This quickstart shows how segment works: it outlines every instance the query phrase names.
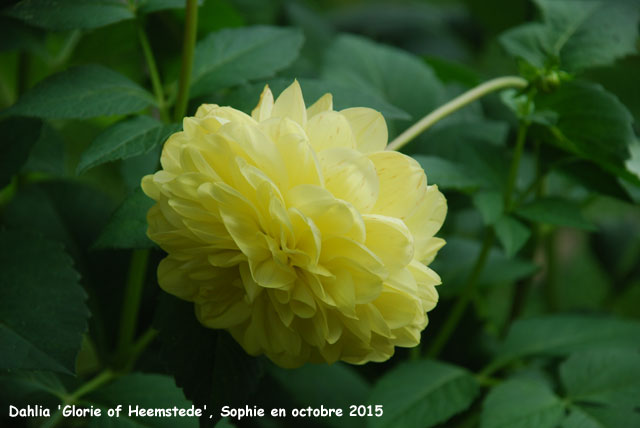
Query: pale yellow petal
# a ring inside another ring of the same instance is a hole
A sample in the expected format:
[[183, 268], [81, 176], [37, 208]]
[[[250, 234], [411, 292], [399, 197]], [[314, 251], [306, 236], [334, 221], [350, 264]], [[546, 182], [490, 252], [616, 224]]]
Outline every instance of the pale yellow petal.
[[351, 126], [356, 142], [356, 146], [358, 150], [364, 153], [370, 153], [384, 150], [387, 144], [388, 138], [388, 132], [385, 120], [381, 113], [373, 109], [361, 107], [357, 107], [339, 111], [348, 121]]
[[314, 116], [322, 112], [331, 111], [333, 110], [333, 99], [332, 94], [326, 93], [320, 98], [311, 106], [307, 110], [307, 118], [310, 119]]
[[274, 104], [274, 100], [273, 95], [268, 85], [265, 86], [260, 96], [260, 99], [258, 104], [253, 110], [251, 115], [255, 121], [261, 122], [270, 118], [271, 117]]
[[337, 112], [331, 111], [319, 113], [311, 118], [306, 127], [306, 131], [310, 142], [313, 148], [317, 152], [335, 147], [350, 148], [355, 148], [355, 139], [350, 124], [344, 116]]
[[306, 108], [299, 83], [296, 80], [279, 95], [275, 102], [272, 110], [271, 117], [288, 118], [292, 119], [302, 126], [306, 126], [307, 120]]
[[363, 215], [363, 219], [366, 227], [366, 238], [365, 245], [381, 259], [388, 270], [393, 270], [402, 268], [409, 264], [413, 258], [414, 254], [414, 246], [413, 237], [405, 224], [400, 220], [396, 218], [378, 215]]

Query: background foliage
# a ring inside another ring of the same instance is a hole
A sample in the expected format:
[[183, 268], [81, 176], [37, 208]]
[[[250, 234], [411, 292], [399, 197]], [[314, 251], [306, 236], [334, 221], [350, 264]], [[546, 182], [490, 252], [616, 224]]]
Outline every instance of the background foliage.
[[[313, 1], [206, 0], [201, 2], [188, 114], [205, 101], [250, 111], [267, 81], [276, 94], [297, 77], [309, 102], [330, 90], [337, 108], [368, 105], [384, 113], [392, 137], [447, 100], [491, 77], [518, 73], [531, 83], [525, 90], [503, 90], [446, 118], [403, 149], [423, 165], [430, 181], [446, 191], [450, 211], [440, 235], [448, 241], [432, 267], [442, 276], [441, 301], [432, 313], [420, 349], [400, 349], [389, 362], [358, 367], [341, 364], [282, 370], [262, 358], [249, 358], [226, 333], [204, 329], [194, 319], [192, 306], [160, 292], [154, 270], [163, 254], [147, 239], [145, 215], [151, 203], [139, 190], [140, 177], [156, 170], [162, 142], [182, 126], [176, 116], [185, 3], [177, 0], [27, 0], [3, 3], [0, 25], [0, 382], [1, 420], [6, 426], [198, 426], [194, 419], [61, 419], [55, 412], [59, 403], [107, 408], [130, 402], [148, 407], [205, 406], [215, 418], [199, 421], [203, 427], [217, 423], [219, 406], [306, 407], [383, 404], [384, 417], [306, 419], [313, 426], [610, 428], [640, 426], [640, 145], [635, 126], [640, 118], [638, 4], [634, 1], [565, 0]], [[300, 419], [257, 418], [219, 421], [218, 426], [300, 426]], [[39, 405], [53, 409], [53, 418], [8, 419], [8, 406]]]

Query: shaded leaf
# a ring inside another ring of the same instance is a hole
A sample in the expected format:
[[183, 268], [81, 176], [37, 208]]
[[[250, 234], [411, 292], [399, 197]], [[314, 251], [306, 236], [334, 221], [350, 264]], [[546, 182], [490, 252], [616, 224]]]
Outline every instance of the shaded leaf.
[[149, 209], [154, 205], [154, 201], [145, 195], [142, 191], [139, 186], [115, 211], [92, 247], [97, 248], [112, 248], [131, 249], [152, 248], [155, 244], [146, 236], [147, 226], [147, 221], [146, 216]]
[[[170, 9], [180, 9], [185, 8], [186, 1], [182, 0], [138, 0], [138, 12], [144, 14], [165, 10]], [[201, 5], [204, 0], [198, 0], [198, 4]]]
[[460, 167], [454, 163], [445, 159], [435, 156], [416, 155], [415, 158], [425, 170], [429, 184], [437, 184], [439, 188], [446, 189], [467, 190], [477, 187], [477, 181], [471, 177]]
[[611, 318], [570, 315], [551, 315], [542, 317], [519, 320], [513, 323], [504, 342], [498, 350], [498, 357], [502, 360], [510, 360], [529, 355], [565, 355], [576, 351], [608, 347], [635, 347], [640, 341], [640, 322], [619, 320]]
[[560, 376], [570, 399], [574, 402], [585, 402], [591, 404], [599, 404], [633, 409], [640, 406], [640, 354], [637, 350], [621, 349], [596, 349], [571, 355], [560, 367]]
[[640, 426], [640, 413], [636, 411], [625, 409], [608, 407], [594, 406], [575, 406], [561, 425], [562, 428], [622, 428]]
[[83, 154], [75, 172], [79, 174], [98, 165], [119, 159], [125, 159], [146, 153], [166, 140], [168, 136], [180, 129], [180, 125], [163, 125], [152, 117], [141, 115], [112, 125], [99, 134]]
[[11, 231], [0, 231], [0, 317], [0, 353], [3, 357], [0, 361], [0, 369], [24, 369], [47, 370], [71, 374], [75, 372], [75, 362], [87, 324], [89, 313], [85, 304], [86, 294], [78, 283], [79, 276], [72, 266], [72, 261], [59, 244], [31, 234]]
[[13, 175], [20, 171], [21, 168], [28, 158], [31, 149], [38, 140], [41, 134], [42, 124], [40, 120], [25, 118], [8, 118], [0, 123], [0, 135], [2, 135], [2, 139], [0, 139], [0, 189], [6, 186], [10, 181]]
[[507, 257], [512, 257], [519, 251], [529, 238], [531, 234], [530, 229], [517, 220], [510, 216], [503, 216], [494, 225], [495, 232], [506, 253]]
[[21, 172], [25, 173], [29, 172], [33, 172], [49, 174], [56, 176], [62, 176], [65, 172], [65, 162], [64, 141], [57, 131], [51, 126], [44, 122], [40, 135], [38, 139], [31, 149], [27, 161], [22, 167]]
[[192, 97], [212, 92], [216, 90], [272, 76], [278, 71], [290, 65], [297, 57], [303, 42], [303, 34], [296, 29], [259, 26], [233, 29], [226, 29], [211, 34], [199, 42], [196, 47], [193, 69], [192, 82], [190, 93]]
[[510, 54], [524, 59], [537, 68], [558, 64], [563, 69], [569, 71], [578, 71], [586, 68], [611, 64], [617, 59], [626, 55], [633, 54], [636, 50], [635, 43], [637, 38], [638, 10], [631, 2], [592, 0], [587, 1], [567, 0], [535, 0], [543, 16], [543, 23], [531, 23], [512, 29], [503, 34], [500, 41]]
[[187, 409], [191, 408], [192, 403], [185, 398], [184, 394], [176, 385], [172, 378], [165, 375], [133, 373], [114, 380], [83, 398], [83, 400], [95, 406], [104, 409], [116, 408], [119, 404], [123, 406], [123, 410], [118, 419], [111, 418], [104, 411], [100, 417], [93, 417], [89, 419], [89, 427], [113, 427], [116, 421], [118, 426], [129, 427], [160, 427], [195, 428], [199, 426], [197, 417], [168, 417], [128, 416], [128, 406], [137, 407], [144, 409]]
[[466, 370], [455, 366], [435, 361], [424, 360], [414, 362], [404, 363], [385, 374], [374, 386], [369, 402], [383, 405], [384, 413], [382, 417], [370, 418], [368, 422], [370, 427], [419, 427], [424, 428], [433, 426], [449, 419], [454, 415], [467, 409], [479, 392], [479, 387], [474, 377]]
[[133, 19], [135, 15], [126, 2], [118, 0], [22, 0], [7, 11], [8, 15], [21, 20], [31, 25], [51, 30], [91, 29], [107, 25], [124, 20]]
[[564, 414], [564, 407], [563, 403], [546, 384], [534, 379], [511, 379], [491, 389], [484, 402], [481, 417], [480, 428], [527, 428], [531, 427], [542, 428], [555, 428], [562, 419]]
[[497, 220], [501, 218], [504, 211], [504, 198], [501, 193], [494, 191], [481, 191], [483, 192], [478, 192], [473, 195], [473, 203], [479, 210], [485, 224], [490, 225], [494, 224]]
[[383, 100], [406, 111], [416, 120], [435, 108], [440, 104], [444, 95], [444, 88], [431, 69], [424, 61], [402, 50], [376, 43], [362, 37], [351, 35], [338, 36], [327, 51], [323, 75], [326, 79], [357, 88], [364, 92], [371, 93]]
[[114, 71], [98, 65], [84, 65], [75, 67], [48, 77], [22, 96], [15, 105], [6, 110], [8, 114], [47, 118], [83, 118], [134, 113], [155, 103], [153, 96], [128, 78]]
[[594, 225], [584, 218], [579, 205], [569, 200], [549, 197], [550, 198], [541, 198], [518, 208], [516, 214], [533, 222], [573, 227], [581, 229], [590, 230], [594, 230]]

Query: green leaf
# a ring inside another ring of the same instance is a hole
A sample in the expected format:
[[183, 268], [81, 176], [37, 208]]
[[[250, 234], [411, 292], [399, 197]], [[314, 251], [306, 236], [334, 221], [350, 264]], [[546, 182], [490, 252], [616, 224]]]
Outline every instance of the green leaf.
[[80, 174], [89, 169], [101, 164], [119, 159], [126, 159], [143, 154], [151, 150], [157, 145], [162, 143], [173, 133], [180, 129], [180, 125], [163, 125], [152, 117], [141, 115], [112, 125], [99, 134], [83, 154], [75, 172]]
[[548, 139], [563, 150], [599, 164], [608, 171], [620, 174], [617, 170], [624, 170], [624, 162], [629, 156], [629, 145], [636, 139], [632, 128], [633, 118], [625, 106], [620, 102], [616, 96], [608, 92], [599, 85], [585, 82], [575, 81], [563, 85], [557, 91], [546, 94], [540, 94], [535, 98], [536, 110], [540, 111], [549, 110], [558, 114], [558, 122], [549, 128], [551, 135]]
[[494, 224], [495, 233], [503, 247], [508, 258], [512, 257], [519, 251], [529, 238], [531, 234], [530, 229], [517, 220], [510, 216], [503, 216]]
[[458, 165], [445, 159], [435, 156], [416, 155], [414, 157], [420, 164], [426, 172], [429, 184], [437, 184], [439, 188], [446, 189], [454, 189], [463, 191], [473, 189], [479, 184], [471, 177]]
[[481, 191], [483, 192], [478, 192], [473, 195], [473, 203], [478, 209], [484, 221], [485, 225], [493, 225], [496, 221], [502, 217], [504, 210], [504, 198], [501, 193], [494, 191]]
[[550, 315], [542, 317], [519, 320], [513, 323], [504, 342], [498, 350], [498, 358], [506, 361], [530, 355], [566, 355], [575, 351], [609, 347], [635, 347], [640, 341], [640, 322], [619, 320], [611, 318], [570, 315]]
[[58, 177], [65, 175], [65, 157], [64, 146], [65, 142], [56, 130], [50, 125], [44, 122], [40, 135], [38, 139], [31, 149], [28, 159], [21, 169], [21, 173], [28, 173], [32, 172], [49, 174]]
[[263, 79], [272, 76], [278, 71], [288, 66], [297, 58], [304, 39], [300, 30], [288, 28], [282, 28], [263, 26], [250, 27], [233, 29], [225, 29], [207, 36], [197, 44], [195, 54], [190, 95], [192, 97], [212, 92], [216, 90], [245, 83], [252, 80]]
[[139, 187], [130, 195], [126, 198], [113, 214], [93, 246], [98, 249], [111, 248], [131, 249], [150, 248], [154, 247], [154, 243], [146, 236], [147, 226], [146, 216], [149, 209], [154, 205], [154, 201], [145, 195]]
[[[368, 107], [379, 111], [387, 119], [410, 119], [410, 115], [404, 111], [371, 94], [344, 84], [316, 79], [303, 78], [299, 80], [307, 106], [309, 106], [326, 93], [333, 93], [333, 108], [338, 111], [342, 109], [353, 107]], [[265, 83], [244, 85], [232, 91], [224, 98], [225, 103], [248, 113], [256, 106]], [[274, 94], [279, 94], [293, 82], [289, 79], [271, 79], [267, 83]]]
[[[362, 404], [366, 403], [371, 388], [365, 380], [350, 366], [339, 363], [331, 365], [308, 364], [295, 370], [282, 369], [274, 365], [269, 366], [268, 374], [275, 379], [278, 383], [291, 397], [296, 406], [305, 407], [310, 407], [341, 408], [347, 412], [347, 404]], [[351, 418], [343, 414], [342, 417], [323, 418], [323, 423], [329, 426], [338, 427], [346, 427], [363, 426], [365, 421], [360, 418]]]
[[258, 385], [263, 373], [262, 365], [258, 359], [247, 355], [241, 347], [224, 331], [205, 328], [196, 319], [193, 303], [184, 301], [162, 292], [154, 324], [159, 331], [159, 337], [161, 344], [161, 355], [170, 373], [174, 375], [176, 382], [184, 391], [186, 396], [198, 406], [207, 405], [214, 417], [214, 423], [220, 416], [220, 408], [224, 405], [243, 407], [250, 400]]
[[86, 294], [78, 283], [79, 276], [72, 266], [72, 260], [64, 251], [61, 245], [35, 235], [11, 231], [0, 231], [0, 317], [0, 354], [4, 356], [0, 361], [0, 369], [24, 369], [47, 370], [71, 374], [75, 372], [75, 362], [87, 324], [89, 313], [85, 304]]
[[560, 377], [572, 402], [607, 405], [632, 409], [640, 406], [640, 354], [637, 350], [621, 349], [598, 349], [572, 354], [560, 367]]
[[86, 396], [82, 400], [102, 409], [116, 408], [119, 404], [124, 406], [119, 418], [115, 420], [107, 415], [106, 411], [99, 417], [91, 417], [88, 425], [93, 428], [104, 427], [113, 427], [114, 422], [118, 422], [116, 426], [131, 427], [162, 427], [195, 428], [199, 426], [198, 417], [144, 417], [128, 416], [128, 406], [137, 407], [141, 409], [172, 409], [176, 407], [180, 409], [191, 409], [192, 403], [185, 398], [184, 394], [176, 385], [172, 378], [165, 375], [135, 373], [121, 377]]
[[456, 366], [434, 361], [424, 360], [404, 363], [385, 374], [374, 386], [369, 402], [383, 405], [384, 413], [382, 417], [369, 419], [369, 427], [385, 427], [424, 428], [433, 426], [446, 421], [454, 415], [463, 411], [469, 407], [479, 392], [479, 387], [474, 377], [466, 370]]
[[594, 225], [584, 218], [579, 205], [569, 200], [551, 197], [538, 199], [517, 209], [516, 214], [533, 222], [572, 227], [587, 230], [595, 230]]
[[562, 419], [564, 414], [564, 404], [547, 385], [537, 380], [524, 378], [508, 380], [491, 389], [483, 404], [480, 428], [555, 428]]
[[379, 98], [406, 111], [416, 120], [437, 107], [443, 99], [444, 88], [431, 69], [425, 62], [403, 50], [375, 43], [362, 37], [351, 35], [343, 35], [336, 38], [327, 51], [323, 75], [326, 79], [353, 87], [374, 94]]
[[636, 52], [635, 44], [638, 34], [638, 9], [631, 2], [592, 0], [587, 1], [565, 0], [535, 0], [543, 15], [543, 23], [531, 23], [512, 29], [503, 34], [500, 41], [508, 52], [527, 61], [532, 65], [539, 68], [558, 64], [564, 71], [579, 71], [587, 68], [611, 64], [617, 59]]
[[11, 180], [12, 176], [18, 172], [27, 160], [31, 149], [40, 137], [42, 127], [42, 123], [40, 120], [25, 118], [8, 118], [0, 123], [0, 135], [2, 135], [2, 139], [0, 139], [0, 189], [6, 186]]
[[[138, 13], [146, 14], [169, 9], [181, 9], [185, 8], [186, 1], [182, 0], [138, 0]], [[204, 0], [198, 0], [198, 4], [201, 5]]]
[[114, 71], [98, 65], [85, 65], [71, 68], [65, 71], [48, 77], [22, 96], [15, 105], [5, 111], [9, 114], [45, 118], [75, 118], [80, 119], [101, 116], [119, 115], [137, 112], [155, 103], [153, 96], [128, 78]]
[[51, 30], [91, 29], [134, 18], [134, 14], [126, 2], [118, 0], [22, 0], [7, 11], [8, 15], [21, 20], [31, 25]]
[[563, 428], [622, 428], [640, 426], [640, 413], [632, 410], [608, 407], [594, 406], [573, 406], [570, 413], [560, 426]]

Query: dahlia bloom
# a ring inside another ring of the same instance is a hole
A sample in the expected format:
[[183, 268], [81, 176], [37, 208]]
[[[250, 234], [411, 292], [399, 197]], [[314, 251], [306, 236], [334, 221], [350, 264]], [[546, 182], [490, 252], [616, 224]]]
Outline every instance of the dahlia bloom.
[[159, 285], [167, 292], [194, 303], [197, 319], [206, 327], [228, 330], [250, 355], [264, 354], [281, 367], [296, 367], [308, 361], [330, 363], [340, 360], [356, 364], [389, 359], [395, 346], [410, 347], [417, 345], [428, 321], [426, 313], [436, 305], [439, 276], [427, 266], [445, 242], [435, 236], [446, 216], [446, 200], [435, 185], [428, 186], [425, 173], [415, 160], [398, 152], [384, 151], [388, 139], [386, 123], [380, 113], [367, 107], [333, 111], [331, 94], [326, 94], [307, 109], [297, 80], [275, 100], [267, 86], [251, 116], [230, 107], [202, 104], [194, 117], [184, 118], [183, 131], [173, 134], [165, 143], [161, 158], [162, 170], [143, 178], [142, 188], [156, 203], [148, 212], [148, 236], [169, 254], [158, 266]]

